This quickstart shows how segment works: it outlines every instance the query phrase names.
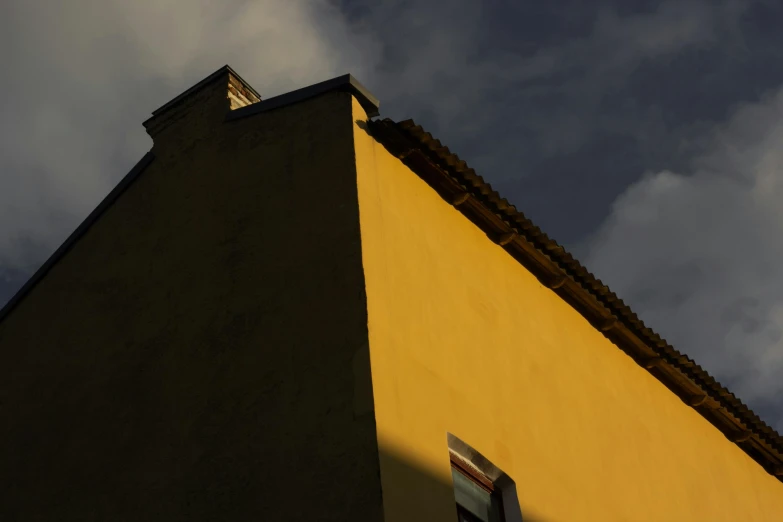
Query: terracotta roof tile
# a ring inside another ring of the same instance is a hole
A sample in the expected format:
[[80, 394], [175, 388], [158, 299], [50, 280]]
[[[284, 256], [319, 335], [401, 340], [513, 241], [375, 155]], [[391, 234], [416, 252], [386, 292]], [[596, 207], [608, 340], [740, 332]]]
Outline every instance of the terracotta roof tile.
[[[492, 237], [513, 233], [513, 239], [507, 243], [500, 242], [506, 250], [529, 269], [544, 283], [573, 306], [621, 349], [645, 367], [657, 378], [714, 425], [768, 471], [783, 481], [783, 438], [736, 397], [690, 358], [676, 350], [651, 329], [647, 327], [625, 303], [560, 245], [535, 226], [525, 215], [494, 191], [490, 185], [461, 159], [411, 120], [396, 122], [389, 119], [370, 121], [369, 128], [374, 137], [449, 201], [453, 201], [455, 193], [466, 191], [473, 202], [460, 203], [457, 208]], [[647, 364], [652, 358], [659, 362]]]

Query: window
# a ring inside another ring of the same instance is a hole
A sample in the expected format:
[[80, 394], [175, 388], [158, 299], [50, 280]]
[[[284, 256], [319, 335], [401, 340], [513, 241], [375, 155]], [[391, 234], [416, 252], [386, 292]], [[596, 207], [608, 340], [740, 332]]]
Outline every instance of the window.
[[504, 522], [504, 517], [500, 493], [495, 487], [493, 483], [471, 465], [452, 453], [451, 460], [452, 475], [458, 514], [458, 522]]

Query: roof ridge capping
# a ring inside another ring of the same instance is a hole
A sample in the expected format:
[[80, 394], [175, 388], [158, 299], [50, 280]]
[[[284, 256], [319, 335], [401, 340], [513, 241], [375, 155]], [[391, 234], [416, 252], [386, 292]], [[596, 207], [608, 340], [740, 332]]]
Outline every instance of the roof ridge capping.
[[303, 101], [330, 92], [347, 92], [353, 95], [370, 117], [378, 116], [380, 103], [378, 99], [351, 74], [345, 74], [340, 76], [302, 88], [282, 94], [236, 110], [229, 113], [225, 119], [230, 120], [243, 118]]
[[689, 357], [679, 352], [643, 323], [624, 302], [560, 245], [545, 234], [529, 219], [501, 196], [464, 161], [412, 120], [396, 122], [388, 118], [370, 122], [369, 129], [375, 138], [476, 225], [549, 288], [569, 304], [605, 336], [720, 431], [768, 472], [783, 482], [783, 437]]

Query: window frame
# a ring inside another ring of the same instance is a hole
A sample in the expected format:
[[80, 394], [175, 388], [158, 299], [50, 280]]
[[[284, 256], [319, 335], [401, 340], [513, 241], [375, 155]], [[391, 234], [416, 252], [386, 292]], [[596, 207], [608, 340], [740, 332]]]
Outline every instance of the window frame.
[[[505, 522], [505, 517], [502, 493], [495, 485], [495, 484], [454, 452], [449, 451], [451, 467], [488, 493], [492, 497], [496, 499], [498, 507], [498, 513], [500, 518], [500, 522]], [[458, 515], [465, 514], [472, 519], [476, 517], [459, 504], [455, 502], [457, 509]]]

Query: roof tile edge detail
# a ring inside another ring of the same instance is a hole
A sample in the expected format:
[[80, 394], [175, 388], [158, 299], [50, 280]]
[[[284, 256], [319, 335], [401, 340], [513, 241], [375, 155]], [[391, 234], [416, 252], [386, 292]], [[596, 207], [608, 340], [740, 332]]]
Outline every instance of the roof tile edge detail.
[[766, 470], [783, 481], [783, 438], [735, 396], [692, 360], [675, 349], [644, 324], [628, 306], [559, 244], [550, 238], [526, 217], [497, 193], [461, 159], [411, 120], [399, 122], [385, 119], [369, 122], [369, 128], [374, 137], [396, 156], [528, 269], [545, 285], [557, 293], [609, 339], [723, 433]]

